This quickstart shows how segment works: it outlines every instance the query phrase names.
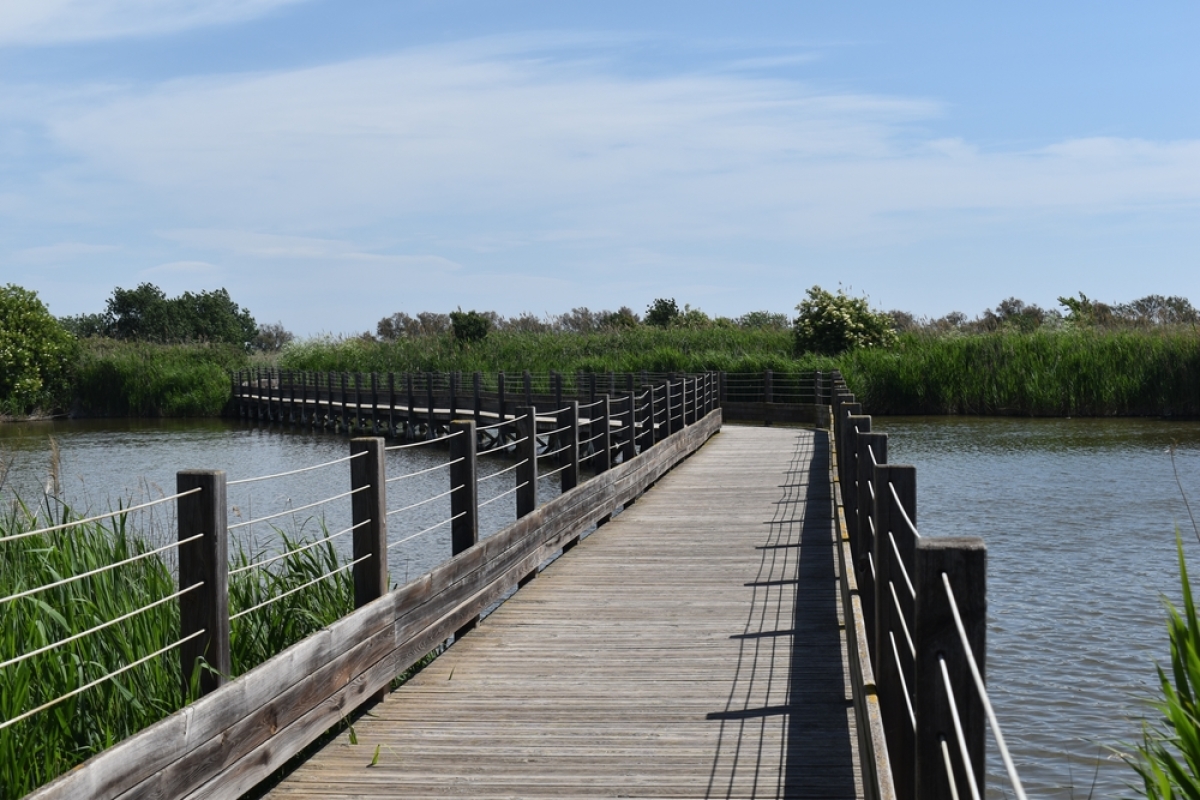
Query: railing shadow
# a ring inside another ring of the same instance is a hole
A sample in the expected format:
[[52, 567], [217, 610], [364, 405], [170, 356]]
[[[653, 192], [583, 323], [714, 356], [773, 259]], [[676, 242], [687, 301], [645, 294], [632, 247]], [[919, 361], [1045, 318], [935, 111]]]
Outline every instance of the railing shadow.
[[754, 596], [743, 633], [736, 635], [741, 647], [725, 708], [707, 716], [721, 725], [706, 797], [856, 798], [857, 794], [849, 722], [853, 708], [842, 662], [842, 635], [839, 625], [827, 433], [820, 431], [799, 436], [772, 519], [765, 522], [757, 573], [746, 584]]

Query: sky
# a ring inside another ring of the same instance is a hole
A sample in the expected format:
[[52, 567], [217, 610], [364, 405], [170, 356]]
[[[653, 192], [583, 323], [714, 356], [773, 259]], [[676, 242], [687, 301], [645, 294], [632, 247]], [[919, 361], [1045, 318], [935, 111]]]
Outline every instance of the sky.
[[1200, 306], [1200, 47], [1200, 5], [1193, 3], [1005, 3], [627, 2], [581, 3], [493, 0], [0, 0], [0, 281], [33, 289], [57, 316], [100, 312], [114, 288], [154, 282], [168, 294], [224, 288], [261, 323], [278, 321], [299, 336], [357, 334], [394, 312], [493, 310], [505, 315], [645, 307], [660, 296], [725, 317], [758, 310], [790, 313], [814, 284], [869, 297], [872, 306], [935, 317], [957, 310], [973, 316], [1011, 296], [1052, 308], [1063, 294], [1121, 303], [1150, 294], [1184, 295]]

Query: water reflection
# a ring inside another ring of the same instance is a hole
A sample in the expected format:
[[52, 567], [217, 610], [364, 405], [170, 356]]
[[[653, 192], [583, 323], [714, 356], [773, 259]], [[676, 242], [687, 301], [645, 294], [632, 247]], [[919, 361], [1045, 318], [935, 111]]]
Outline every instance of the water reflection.
[[[1154, 662], [1168, 657], [1161, 598], [1179, 599], [1174, 537], [1179, 525], [1192, 558], [1200, 564], [1200, 553], [1172, 467], [1169, 448], [1177, 443], [1176, 462], [1194, 508], [1200, 499], [1200, 423], [1128, 419], [876, 418], [874, 429], [889, 432], [889, 462], [917, 465], [919, 527], [925, 535], [979, 535], [989, 546], [988, 686], [1031, 797], [1085, 797], [1095, 778], [1097, 798], [1129, 794], [1125, 786], [1136, 777], [1111, 750], [1138, 738], [1147, 698], [1154, 692]], [[993, 795], [1000, 798], [1002, 766], [991, 763]]]

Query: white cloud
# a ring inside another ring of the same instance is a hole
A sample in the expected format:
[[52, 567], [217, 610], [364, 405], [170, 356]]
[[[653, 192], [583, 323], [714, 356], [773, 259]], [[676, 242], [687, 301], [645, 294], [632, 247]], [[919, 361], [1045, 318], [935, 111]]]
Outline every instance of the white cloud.
[[187, 260], [183, 261], [174, 261], [161, 264], [143, 270], [139, 273], [142, 277], [171, 276], [213, 276], [221, 274], [223, 270], [220, 266], [202, 261]]
[[[919, 230], [916, 217], [934, 212], [986, 209], [1005, 217], [1050, 211], [1087, 215], [1155, 204], [1191, 204], [1200, 200], [1200, 143], [1078, 139], [1020, 152], [984, 151], [968, 142], [923, 134], [942, 109], [928, 100], [824, 91], [802, 83], [733, 72], [644, 77], [619, 74], [593, 62], [557, 56], [522, 40], [486, 40], [287, 72], [168, 82], [147, 91], [104, 89], [90, 105], [74, 101], [45, 112], [51, 137], [83, 163], [79, 174], [90, 180], [116, 179], [138, 187], [177, 212], [262, 230], [333, 231], [417, 218], [465, 240], [502, 240], [501, 232], [519, 228], [522, 239], [542, 241], [589, 230], [614, 242], [649, 237], [754, 237], [825, 242]], [[291, 257], [306, 258], [328, 246], [293, 241]], [[254, 243], [263, 256], [282, 244]]]
[[213, 229], [185, 229], [161, 233], [162, 237], [188, 247], [226, 252], [234, 256], [257, 260], [331, 263], [357, 266], [395, 268], [443, 272], [457, 270], [460, 265], [443, 257], [424, 254], [400, 254], [373, 252], [353, 242], [341, 240], [267, 234], [248, 231]]
[[161, 34], [210, 25], [244, 21], [269, 13], [279, 7], [305, 0], [5, 0], [0, 18], [0, 45], [33, 45]]

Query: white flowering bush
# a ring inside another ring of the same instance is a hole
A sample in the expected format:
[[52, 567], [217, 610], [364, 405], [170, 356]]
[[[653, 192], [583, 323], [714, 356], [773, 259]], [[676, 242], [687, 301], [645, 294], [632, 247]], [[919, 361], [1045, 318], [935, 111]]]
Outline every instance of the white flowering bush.
[[807, 291], [808, 297], [796, 307], [799, 313], [793, 325], [794, 344], [797, 354], [811, 353], [833, 355], [858, 348], [888, 346], [896, 340], [889, 315], [883, 312], [873, 312], [865, 299], [848, 296], [841, 288], [835, 295], [815, 285]]
[[9, 414], [25, 414], [38, 407], [50, 408], [65, 386], [65, 381], [77, 354], [77, 342], [50, 313], [34, 292], [10, 284], [0, 289], [0, 409]]

